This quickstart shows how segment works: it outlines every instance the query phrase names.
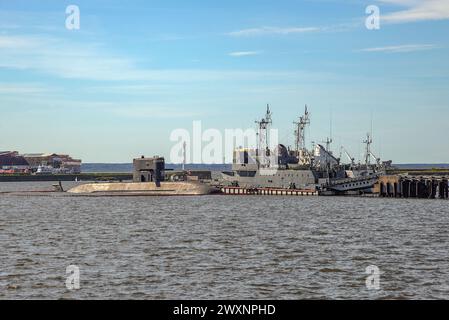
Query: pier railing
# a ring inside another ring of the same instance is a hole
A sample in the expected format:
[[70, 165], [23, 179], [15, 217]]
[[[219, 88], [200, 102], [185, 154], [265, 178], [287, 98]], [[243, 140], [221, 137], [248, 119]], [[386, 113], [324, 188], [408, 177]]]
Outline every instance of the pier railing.
[[289, 189], [267, 188], [253, 188], [231, 187], [221, 187], [221, 193], [229, 195], [254, 195], [287, 196], [318, 196], [318, 191], [310, 189]]

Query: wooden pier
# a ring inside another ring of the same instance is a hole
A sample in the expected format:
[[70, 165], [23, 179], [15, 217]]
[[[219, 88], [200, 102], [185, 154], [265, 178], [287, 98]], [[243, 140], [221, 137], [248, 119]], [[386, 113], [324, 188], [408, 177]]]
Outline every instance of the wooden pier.
[[379, 196], [384, 197], [409, 198], [432, 199], [449, 199], [449, 178], [445, 176], [404, 176], [392, 175], [390, 176], [384, 176], [380, 177], [378, 182], [375, 187], [375, 192], [379, 194]]

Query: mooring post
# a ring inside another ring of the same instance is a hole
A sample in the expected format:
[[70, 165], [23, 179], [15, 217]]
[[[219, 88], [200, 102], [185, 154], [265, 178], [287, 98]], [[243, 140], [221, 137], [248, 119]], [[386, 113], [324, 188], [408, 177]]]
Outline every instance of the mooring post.
[[412, 180], [411, 183], [411, 188], [410, 197], [412, 198], [416, 198], [417, 196], [417, 182], [416, 180]]
[[421, 192], [420, 188], [421, 187], [420, 185], [420, 181], [418, 180], [417, 179], [416, 184], [415, 197], [418, 198], [420, 198], [420, 190]]
[[444, 197], [445, 199], [449, 199], [449, 187], [448, 182], [447, 180], [443, 180], [444, 188]]
[[395, 193], [395, 197], [402, 197], [402, 185], [399, 181], [394, 183]]
[[403, 181], [403, 197], [405, 198], [409, 198], [410, 196], [410, 181], [411, 180], [407, 179]]
[[429, 185], [428, 194], [429, 199], [433, 199], [434, 197], [434, 182], [433, 177], [432, 179], [428, 181]]
[[432, 180], [432, 199], [435, 199], [437, 196], [437, 186], [438, 184], [436, 180]]
[[420, 190], [421, 196], [421, 198], [428, 198], [428, 193], [427, 180], [423, 179], [422, 179], [420, 183], [421, 187], [421, 192]]
[[427, 179], [429, 180], [426, 181], [427, 191], [426, 189], [427, 193], [427, 198], [431, 199], [432, 198], [433, 190], [433, 184], [432, 180]]
[[445, 195], [444, 182], [444, 180], [440, 181], [439, 181], [438, 185], [439, 197], [440, 199], [444, 199]]
[[420, 180], [418, 181], [417, 182], [417, 198], [422, 198], [422, 181]]

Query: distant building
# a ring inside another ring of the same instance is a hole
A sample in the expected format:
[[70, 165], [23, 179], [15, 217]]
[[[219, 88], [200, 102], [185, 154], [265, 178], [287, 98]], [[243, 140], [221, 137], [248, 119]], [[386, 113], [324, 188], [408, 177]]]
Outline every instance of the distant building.
[[74, 173], [76, 174], [81, 172], [81, 168], [82, 160], [74, 159], [68, 155], [52, 153], [54, 154], [38, 153], [40, 154], [24, 154], [23, 157], [28, 162], [31, 169], [34, 170], [40, 167], [49, 167], [53, 168], [55, 172], [66, 173]]
[[30, 168], [30, 166], [26, 159], [22, 156], [21, 157], [17, 151], [0, 151], [0, 169], [5, 170], [13, 169], [20, 170], [26, 170]]
[[47, 173], [62, 173], [77, 174], [81, 172], [81, 166], [82, 160], [74, 159], [68, 155], [58, 154], [47, 154], [43, 153], [35, 154], [20, 154], [16, 151], [0, 151], [0, 173], [29, 172], [35, 172], [43, 169]]

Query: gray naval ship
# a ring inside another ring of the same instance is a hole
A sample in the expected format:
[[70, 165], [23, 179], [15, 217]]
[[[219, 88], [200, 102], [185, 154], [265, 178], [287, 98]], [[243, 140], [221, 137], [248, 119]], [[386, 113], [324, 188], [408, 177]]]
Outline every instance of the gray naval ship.
[[[371, 152], [372, 139], [370, 133], [363, 142], [366, 146], [365, 162], [356, 164], [355, 160], [345, 148], [341, 146], [340, 157], [336, 157], [330, 150], [332, 139], [328, 138], [324, 145], [315, 143], [310, 151], [306, 148], [305, 137], [306, 128], [310, 125], [310, 114], [306, 105], [304, 114], [295, 122], [295, 145], [293, 149], [280, 144], [273, 148], [269, 149], [269, 129], [272, 123], [272, 114], [268, 105], [266, 115], [262, 120], [256, 122], [258, 126], [258, 146], [254, 149], [240, 147], [234, 150], [232, 168], [231, 172], [222, 172], [217, 180], [220, 186], [231, 186], [245, 188], [261, 188], [311, 190], [319, 191], [323, 194], [355, 194], [370, 193], [379, 176], [384, 173], [386, 167], [391, 166], [391, 161], [383, 162]], [[343, 163], [342, 158], [344, 154], [348, 159], [350, 163]]]

